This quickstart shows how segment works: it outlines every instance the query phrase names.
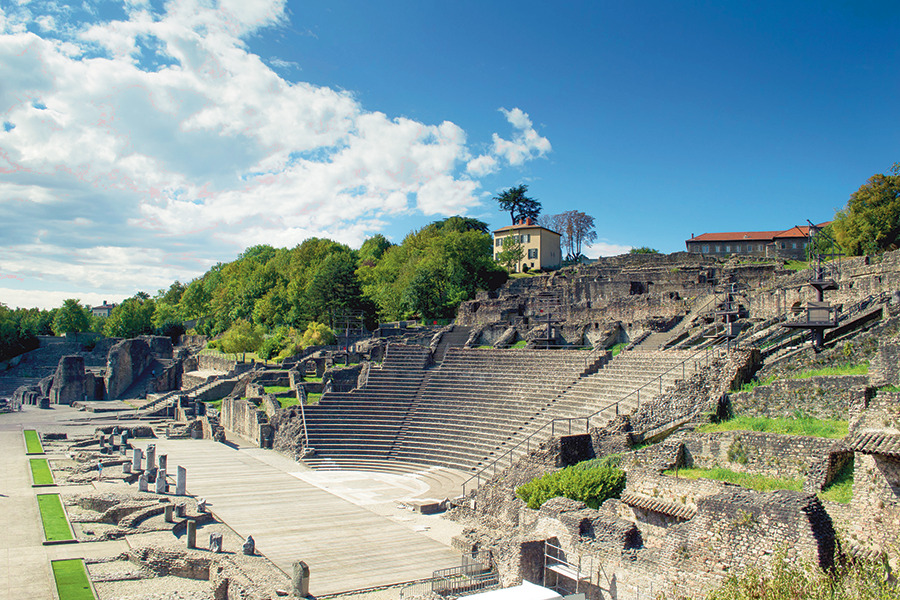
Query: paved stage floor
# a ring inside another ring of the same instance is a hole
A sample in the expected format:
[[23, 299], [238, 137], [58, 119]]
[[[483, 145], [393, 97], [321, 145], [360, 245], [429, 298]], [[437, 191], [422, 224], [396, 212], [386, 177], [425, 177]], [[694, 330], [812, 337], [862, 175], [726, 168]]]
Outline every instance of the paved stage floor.
[[187, 490], [189, 494], [209, 501], [211, 510], [241, 536], [252, 535], [260, 551], [288, 574], [294, 561], [303, 559], [310, 567], [310, 593], [320, 595], [430, 577], [433, 570], [460, 565], [460, 554], [449, 547], [449, 539], [462, 528], [437, 516], [422, 516], [398, 507], [398, 503], [430, 497], [429, 473], [404, 475], [351, 471], [316, 472], [272, 451], [253, 448], [235, 448], [208, 440], [135, 440], [135, 446], [145, 447], [149, 443], [156, 443], [157, 454], [168, 454], [168, 471], [174, 475], [179, 464], [187, 469]]

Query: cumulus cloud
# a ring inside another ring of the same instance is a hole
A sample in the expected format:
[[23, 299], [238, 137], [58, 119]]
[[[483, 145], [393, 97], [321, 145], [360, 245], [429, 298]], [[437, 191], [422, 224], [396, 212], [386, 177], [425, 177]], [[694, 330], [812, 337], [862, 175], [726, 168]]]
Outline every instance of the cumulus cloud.
[[596, 258], [606, 256], [615, 256], [627, 253], [632, 249], [632, 246], [612, 243], [604, 240], [600, 240], [585, 247], [583, 253], [590, 258]]
[[508, 110], [501, 108], [500, 110], [515, 130], [512, 140], [507, 140], [494, 133], [492, 151], [495, 156], [505, 159], [511, 166], [521, 166], [525, 161], [544, 156], [552, 149], [548, 139], [539, 135], [535, 129], [527, 113], [518, 108]]
[[22, 279], [22, 290], [103, 289], [130, 293], [194, 276], [256, 242], [292, 246], [310, 236], [327, 236], [355, 246], [399, 214], [452, 215], [479, 206], [479, 177], [547, 154], [551, 144], [536, 132], [527, 114], [517, 108], [501, 111], [514, 130], [509, 141], [495, 134], [489, 152], [473, 159], [465, 131], [450, 121], [428, 124], [365, 109], [351, 93], [302, 82], [287, 82], [271, 68], [301, 67], [278, 58], [265, 59], [249, 51], [244, 40], [250, 34], [286, 23], [285, 0], [170, 0], [159, 13], [145, 0], [126, 0], [124, 18], [99, 21], [86, 4], [73, 8], [38, 2], [15, 4], [0, 10], [0, 112], [4, 126], [0, 131], [0, 258], [4, 271]]

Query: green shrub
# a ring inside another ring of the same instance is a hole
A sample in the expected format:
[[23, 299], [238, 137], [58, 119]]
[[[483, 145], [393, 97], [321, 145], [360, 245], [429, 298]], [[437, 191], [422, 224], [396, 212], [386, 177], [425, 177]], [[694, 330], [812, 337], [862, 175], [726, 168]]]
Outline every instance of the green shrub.
[[597, 466], [582, 467], [575, 465], [537, 478], [517, 488], [516, 495], [527, 504], [529, 508], [538, 509], [549, 499], [560, 496], [583, 502], [590, 507], [596, 509], [607, 499], [619, 496], [625, 486], [625, 473], [620, 469], [604, 464]]

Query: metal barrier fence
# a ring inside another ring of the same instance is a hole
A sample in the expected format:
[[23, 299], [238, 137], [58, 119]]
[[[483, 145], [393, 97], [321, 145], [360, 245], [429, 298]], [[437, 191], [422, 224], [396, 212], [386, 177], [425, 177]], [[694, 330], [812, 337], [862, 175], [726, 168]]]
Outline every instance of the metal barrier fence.
[[442, 595], [457, 595], [499, 586], [499, 575], [494, 565], [490, 551], [482, 551], [473, 556], [463, 555], [461, 566], [442, 569], [434, 571], [431, 578], [415, 581], [403, 586], [400, 591], [400, 598], [407, 598], [435, 593]]

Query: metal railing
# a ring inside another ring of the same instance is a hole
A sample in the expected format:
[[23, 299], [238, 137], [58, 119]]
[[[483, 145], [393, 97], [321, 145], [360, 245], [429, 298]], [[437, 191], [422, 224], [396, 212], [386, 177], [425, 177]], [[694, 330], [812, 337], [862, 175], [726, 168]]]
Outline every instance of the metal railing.
[[[691, 355], [649, 382], [637, 388], [623, 397], [606, 405], [586, 416], [566, 418], [556, 418], [552, 419], [530, 434], [464, 481], [461, 486], [462, 496], [466, 496], [466, 489], [473, 480], [476, 484], [474, 489], [480, 486], [482, 479], [487, 480], [496, 476], [498, 465], [508, 459], [508, 466], [513, 465], [515, 458], [515, 453], [524, 447], [524, 454], [529, 454], [531, 443], [535, 443], [536, 448], [541, 442], [556, 436], [557, 423], [565, 424], [565, 435], [572, 435], [572, 424], [584, 422], [584, 433], [588, 433], [590, 429], [590, 421], [595, 417], [611, 409], [615, 409], [615, 415], [619, 416], [619, 406], [630, 398], [635, 397], [636, 401], [635, 411], [640, 407], [640, 391], [653, 385], [658, 385], [658, 395], [662, 394], [663, 389], [662, 384], [664, 376], [679, 368], [682, 368], [682, 379], [686, 378], [686, 365], [693, 361], [695, 366], [705, 367], [710, 365], [714, 359], [718, 357], [722, 348], [718, 346], [707, 346]], [[492, 471], [489, 478], [486, 474], [488, 470]], [[580, 428], [576, 428], [576, 433], [582, 432]], [[698, 361], [696, 356], [703, 355]], [[564, 435], [561, 427], [560, 435]]]
[[443, 595], [468, 593], [499, 586], [499, 575], [494, 565], [490, 551], [483, 551], [472, 557], [464, 555], [460, 566], [437, 570], [433, 572], [432, 577], [412, 582], [400, 588], [400, 598], [421, 596], [433, 593]]

